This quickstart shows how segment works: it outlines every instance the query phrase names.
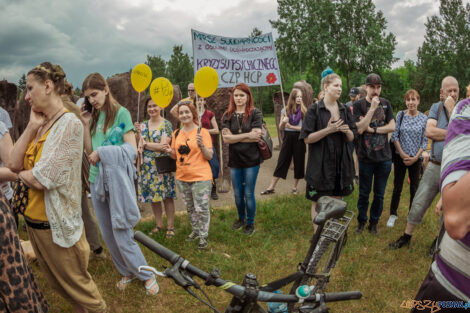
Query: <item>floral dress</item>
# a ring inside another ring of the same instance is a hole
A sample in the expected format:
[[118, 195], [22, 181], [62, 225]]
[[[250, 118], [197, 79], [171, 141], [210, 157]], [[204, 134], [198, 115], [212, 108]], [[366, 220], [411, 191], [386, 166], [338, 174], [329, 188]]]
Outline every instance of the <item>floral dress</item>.
[[[173, 173], [158, 174], [157, 170], [155, 157], [168, 156], [168, 154], [163, 152], [156, 152], [148, 150], [143, 150], [143, 160], [138, 177], [138, 181], [139, 201], [148, 203], [161, 201], [165, 198], [171, 198], [176, 199], [175, 186], [175, 179]], [[172, 134], [172, 126], [170, 122], [165, 120], [156, 130], [149, 131], [148, 121], [143, 122], [141, 125], [141, 134], [146, 141], [159, 143], [165, 133], [167, 138], [171, 138]]]

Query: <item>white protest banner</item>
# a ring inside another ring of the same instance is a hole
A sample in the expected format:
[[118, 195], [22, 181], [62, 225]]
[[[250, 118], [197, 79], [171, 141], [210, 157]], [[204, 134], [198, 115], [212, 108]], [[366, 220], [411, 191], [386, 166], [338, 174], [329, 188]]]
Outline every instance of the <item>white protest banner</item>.
[[193, 48], [194, 66], [194, 72], [203, 67], [208, 66], [214, 68], [217, 72], [220, 78], [218, 87], [232, 87], [238, 83], [245, 83], [250, 86], [269, 86], [281, 84], [281, 79], [278, 61], [272, 33], [264, 34], [256, 37], [236, 38], [225, 37], [203, 33], [192, 29], [191, 31]]

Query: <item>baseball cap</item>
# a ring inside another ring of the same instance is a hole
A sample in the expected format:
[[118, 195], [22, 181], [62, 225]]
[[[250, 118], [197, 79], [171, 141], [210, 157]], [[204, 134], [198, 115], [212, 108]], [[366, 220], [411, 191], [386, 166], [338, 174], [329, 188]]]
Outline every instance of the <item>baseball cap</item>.
[[353, 97], [357, 96], [360, 92], [359, 88], [355, 87], [354, 87], [350, 89], [349, 96]]
[[380, 76], [377, 74], [372, 73], [367, 76], [365, 80], [365, 85], [382, 85], [382, 82]]

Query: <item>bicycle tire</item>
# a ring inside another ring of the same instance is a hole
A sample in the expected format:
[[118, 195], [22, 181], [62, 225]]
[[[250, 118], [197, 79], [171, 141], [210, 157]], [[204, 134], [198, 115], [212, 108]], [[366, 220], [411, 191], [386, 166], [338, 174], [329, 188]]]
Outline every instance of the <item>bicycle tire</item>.
[[[329, 274], [334, 267], [335, 267], [338, 260], [347, 241], [347, 233], [345, 233], [338, 241], [335, 245], [334, 249], [330, 255], [328, 260], [325, 266], [321, 272]], [[320, 293], [324, 292], [329, 281], [330, 276], [328, 274], [326, 277], [318, 279], [314, 289], [312, 292], [316, 293]]]
[[[308, 273], [316, 273], [316, 267], [321, 259], [323, 255], [326, 251], [331, 242], [331, 241], [324, 237], [320, 237], [318, 244], [319, 244], [318, 249], [315, 249], [310, 258], [313, 262], [309, 262], [304, 274], [300, 277], [294, 281], [289, 294], [295, 294], [298, 287], [302, 285], [310, 285], [314, 275]], [[288, 312], [290, 313], [296, 311], [296, 303], [288, 303]], [[313, 261], [312, 259], [313, 256]]]

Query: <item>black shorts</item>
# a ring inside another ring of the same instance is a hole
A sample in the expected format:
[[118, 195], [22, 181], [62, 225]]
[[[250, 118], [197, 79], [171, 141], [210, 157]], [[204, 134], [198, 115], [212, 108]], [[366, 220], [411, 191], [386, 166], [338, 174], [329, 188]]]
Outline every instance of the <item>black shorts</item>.
[[346, 196], [351, 194], [354, 189], [352, 185], [349, 186], [341, 190], [340, 188], [336, 188], [333, 190], [317, 190], [312, 186], [308, 184], [306, 186], [306, 198], [312, 201], [317, 202], [320, 197], [325, 196], [330, 196], [341, 197]]

